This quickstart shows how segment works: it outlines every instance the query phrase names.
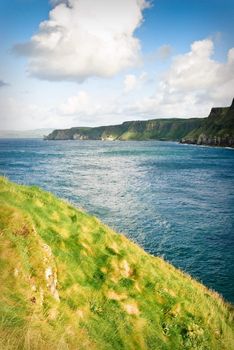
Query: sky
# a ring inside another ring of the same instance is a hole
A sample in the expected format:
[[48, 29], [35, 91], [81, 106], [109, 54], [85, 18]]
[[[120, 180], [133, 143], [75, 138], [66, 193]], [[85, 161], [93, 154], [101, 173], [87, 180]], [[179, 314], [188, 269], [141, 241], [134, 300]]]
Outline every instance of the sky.
[[0, 130], [25, 130], [47, 128], [67, 128], [77, 126], [92, 126], [118, 124], [128, 120], [139, 120], [175, 117], [181, 118], [204, 117], [208, 115], [212, 106], [229, 106], [234, 96], [234, 0], [43, 0], [0, 0]]

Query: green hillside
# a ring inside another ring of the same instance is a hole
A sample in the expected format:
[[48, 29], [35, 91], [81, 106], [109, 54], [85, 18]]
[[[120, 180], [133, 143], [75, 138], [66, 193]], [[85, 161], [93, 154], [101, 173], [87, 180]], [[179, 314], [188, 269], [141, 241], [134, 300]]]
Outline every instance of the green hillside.
[[234, 147], [234, 99], [230, 107], [212, 108], [210, 114], [207, 118], [204, 118], [202, 125], [196, 128], [186, 135], [182, 141], [182, 142], [187, 143], [201, 144], [215, 146], [229, 146]]
[[120, 140], [124, 141], [131, 140], [156, 140], [179, 141], [182, 143], [201, 144], [215, 146], [227, 146], [234, 147], [234, 101], [230, 107], [212, 108], [210, 115], [206, 118], [200, 118], [182, 119], [178, 118], [170, 119], [157, 119], [142, 121], [133, 121], [125, 122], [120, 125], [107, 126], [88, 128], [76, 128], [55, 130], [44, 139], [49, 140]]
[[196, 127], [200, 126], [202, 120], [196, 119], [179, 119], [173, 118], [175, 119], [159, 119], [144, 121], [126, 122], [127, 130], [122, 133], [118, 138], [120, 140], [150, 140], [154, 139], [159, 140], [171, 140], [178, 141], [185, 135]]
[[61, 350], [136, 350], [140, 349], [167, 350], [197, 349], [202, 350], [234, 350], [233, 323], [233, 308], [227, 304], [216, 294], [161, 259], [148, 254], [124, 236], [116, 233], [95, 218], [46, 192], [34, 187], [19, 186], [10, 182], [4, 178], [0, 178], [0, 287], [0, 349]]
[[55, 130], [44, 139], [49, 140], [118, 140], [126, 141], [129, 140], [150, 140], [154, 139], [161, 140], [173, 140], [178, 141], [190, 132], [201, 125], [202, 119], [195, 118], [189, 119], [158, 119], [143, 121], [133, 121], [125, 122], [120, 125], [107, 126], [88, 128], [76, 128]]

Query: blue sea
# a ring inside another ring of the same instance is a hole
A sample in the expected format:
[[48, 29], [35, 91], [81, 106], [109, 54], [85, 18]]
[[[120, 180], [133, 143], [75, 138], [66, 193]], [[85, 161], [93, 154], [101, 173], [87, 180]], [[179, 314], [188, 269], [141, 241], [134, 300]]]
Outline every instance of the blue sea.
[[19, 183], [37, 185], [69, 201], [95, 215], [119, 232], [124, 233], [151, 254], [160, 256], [188, 273], [206, 285], [222, 294], [226, 300], [234, 302], [234, 150], [186, 145], [182, 145], [172, 142], [149, 141], [145, 142], [61, 141], [25, 140], [2, 140], [0, 142], [0, 173]]

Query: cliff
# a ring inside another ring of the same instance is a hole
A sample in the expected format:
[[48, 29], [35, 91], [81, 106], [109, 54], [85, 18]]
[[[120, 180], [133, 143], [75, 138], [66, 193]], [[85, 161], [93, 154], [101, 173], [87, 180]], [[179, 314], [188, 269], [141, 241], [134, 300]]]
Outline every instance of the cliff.
[[125, 122], [120, 125], [107, 126], [88, 128], [80, 127], [62, 130], [55, 130], [47, 136], [46, 135], [45, 140], [121, 140], [125, 141], [130, 140], [157, 140], [180, 141], [181, 143], [200, 144], [216, 146], [225, 146], [234, 147], [234, 108], [233, 103], [230, 107], [216, 108], [212, 108], [210, 115], [206, 118], [176, 119], [156, 119], [144, 121], [133, 121]]
[[6, 350], [47, 350], [52, 349], [109, 350], [152, 349], [177, 350], [196, 349], [229, 350], [233, 349], [233, 314], [232, 307], [225, 303], [219, 296], [161, 259], [147, 254], [139, 247], [122, 235], [114, 232], [95, 218], [46, 192], [34, 187], [19, 186], [10, 182], [4, 178], [0, 178], [0, 311], [0, 348]]
[[193, 130], [184, 137], [181, 141], [182, 143], [186, 143], [202, 145], [217, 146], [230, 147], [234, 147], [234, 99], [230, 107], [212, 108], [210, 113], [208, 117], [204, 118], [203, 122], [201, 126]]
[[143, 121], [133, 121], [125, 122], [120, 125], [107, 126], [88, 128], [74, 128], [62, 130], [55, 130], [44, 139], [47, 140], [120, 140], [124, 141], [131, 140], [150, 140], [154, 139], [159, 140], [174, 140], [178, 141], [195, 128], [199, 127], [201, 124], [201, 119], [196, 118], [188, 119], [158, 119]]

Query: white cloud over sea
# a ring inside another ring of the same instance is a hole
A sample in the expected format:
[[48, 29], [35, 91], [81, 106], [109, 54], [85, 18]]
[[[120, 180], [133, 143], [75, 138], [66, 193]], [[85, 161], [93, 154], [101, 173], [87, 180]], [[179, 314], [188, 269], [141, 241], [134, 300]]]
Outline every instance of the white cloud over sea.
[[[64, 90], [62, 86], [59, 100], [55, 95], [52, 101], [48, 97], [46, 104], [17, 97], [9, 97], [9, 91], [13, 88], [5, 89], [0, 96], [1, 109], [0, 124], [6, 129], [18, 129], [46, 127], [59, 128], [75, 126], [90, 126], [121, 123], [126, 120], [175, 117], [200, 117], [207, 116], [211, 107], [229, 105], [234, 95], [234, 48], [228, 49], [226, 61], [220, 62], [214, 58], [214, 42], [209, 38], [192, 43], [189, 51], [173, 57], [170, 64], [158, 77], [150, 75], [150, 72], [142, 71], [122, 75], [122, 81], [108, 79], [105, 88], [103, 79], [93, 89], [93, 83], [76, 84], [75, 93], [63, 97]], [[100, 90], [99, 86], [103, 86]]]
[[28, 70], [29, 74], [38, 78], [53, 81], [59, 81], [64, 80], [81, 82], [90, 77], [111, 77], [123, 70], [138, 65], [141, 61], [141, 47], [139, 39], [134, 34], [135, 30], [140, 26], [143, 20], [143, 10], [150, 5], [146, 0], [101, 0], [97, 1], [91, 0], [51, 0], [53, 7], [49, 14], [49, 19], [40, 23], [38, 32], [27, 42], [18, 44], [14, 46], [14, 53], [28, 57]]
[[[234, 47], [228, 23], [214, 22], [215, 8], [207, 13], [207, 21], [202, 21], [198, 13], [192, 13], [189, 5], [185, 7], [186, 13], [178, 20], [177, 14], [162, 1], [148, 0], [47, 0], [38, 2], [20, 1], [21, 12], [16, 7], [13, 21], [12, 5], [3, 5], [10, 9], [5, 15], [9, 19], [2, 23], [6, 34], [1, 42], [0, 91], [0, 129], [67, 128], [74, 126], [90, 126], [120, 123], [127, 120], [174, 117], [200, 117], [207, 116], [212, 106], [229, 106], [234, 95]], [[219, 4], [219, 9], [225, 16], [230, 17], [228, 10]]]
[[[191, 44], [190, 51], [174, 57], [169, 68], [162, 72], [159, 80], [155, 79], [151, 84], [153, 91], [149, 94], [145, 94], [146, 86], [149, 80], [148, 74], [144, 72], [138, 75], [132, 74], [127, 74], [124, 78], [122, 92], [125, 95], [116, 94], [115, 98], [109, 99], [107, 95], [101, 100], [97, 101], [94, 96], [89, 96], [87, 92], [81, 92], [78, 94], [70, 97], [59, 107], [58, 112], [63, 114], [72, 115], [78, 115], [80, 114], [94, 117], [101, 122], [110, 123], [107, 118], [124, 121], [124, 119], [138, 119], [174, 117], [198, 117], [207, 116], [211, 107], [215, 106], [224, 106], [230, 104], [234, 94], [234, 47], [228, 51], [226, 62], [222, 63], [212, 58], [214, 51], [214, 42], [210, 39], [205, 39], [200, 41], [196, 41]], [[131, 92], [131, 99], [126, 99], [126, 96]], [[137, 95], [134, 94], [137, 89]]]
[[224, 106], [230, 104], [234, 94], [234, 48], [229, 49], [225, 62], [219, 62], [213, 58], [214, 50], [214, 44], [212, 39], [204, 39], [192, 43], [189, 51], [174, 57], [170, 66], [167, 70], [162, 73], [160, 79], [156, 83], [154, 93], [150, 96], [144, 98], [131, 107], [132, 111], [138, 112], [142, 115], [155, 115], [165, 117], [179, 117], [206, 116], [208, 109], [215, 105], [218, 106]]

